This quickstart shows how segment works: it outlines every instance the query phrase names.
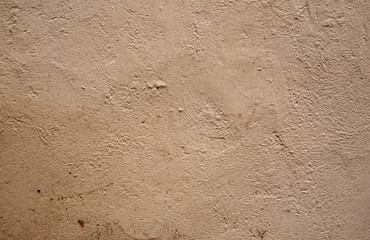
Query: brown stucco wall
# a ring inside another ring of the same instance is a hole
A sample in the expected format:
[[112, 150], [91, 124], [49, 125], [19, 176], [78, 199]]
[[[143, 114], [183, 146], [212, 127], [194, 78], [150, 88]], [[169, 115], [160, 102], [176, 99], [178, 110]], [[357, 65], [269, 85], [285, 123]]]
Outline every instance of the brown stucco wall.
[[66, 0], [0, 0], [0, 239], [61, 239], [65, 240], [84, 239], [262, 239], [266, 240], [315, 239], [370, 239], [370, 87], [369, 44], [370, 0], [256, 0], [172, 1]]

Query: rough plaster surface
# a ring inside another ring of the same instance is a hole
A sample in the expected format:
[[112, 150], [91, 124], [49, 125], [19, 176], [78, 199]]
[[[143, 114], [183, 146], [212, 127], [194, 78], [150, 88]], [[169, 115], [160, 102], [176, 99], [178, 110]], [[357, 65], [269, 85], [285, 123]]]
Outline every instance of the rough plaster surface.
[[369, 44], [370, 0], [289, 0], [148, 1], [7, 0], [0, 0], [0, 239], [222, 239], [370, 239], [370, 87]]

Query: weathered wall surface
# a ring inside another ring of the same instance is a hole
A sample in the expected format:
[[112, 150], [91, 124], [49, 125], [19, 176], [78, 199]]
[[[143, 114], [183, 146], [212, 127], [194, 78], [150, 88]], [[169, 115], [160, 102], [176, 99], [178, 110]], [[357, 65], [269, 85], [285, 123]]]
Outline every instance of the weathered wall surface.
[[366, 0], [290, 0], [146, 1], [11, 0], [0, 0], [0, 239], [265, 239], [369, 239], [370, 233], [370, 93], [369, 38], [370, 2]]

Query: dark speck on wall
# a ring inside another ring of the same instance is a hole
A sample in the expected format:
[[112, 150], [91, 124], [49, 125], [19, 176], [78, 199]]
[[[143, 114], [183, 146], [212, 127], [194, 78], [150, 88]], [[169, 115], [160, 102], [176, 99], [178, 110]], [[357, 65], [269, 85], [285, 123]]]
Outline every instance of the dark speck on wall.
[[37, 192], [40, 193], [41, 192], [38, 188]]
[[77, 222], [83, 229], [85, 222], [81, 220], [78, 220]]

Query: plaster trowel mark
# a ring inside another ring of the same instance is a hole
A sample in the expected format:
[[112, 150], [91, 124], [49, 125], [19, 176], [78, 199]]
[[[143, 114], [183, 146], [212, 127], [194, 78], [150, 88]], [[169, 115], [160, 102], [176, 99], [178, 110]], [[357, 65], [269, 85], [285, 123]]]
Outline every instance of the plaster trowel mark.
[[279, 143], [283, 148], [287, 148], [287, 146], [283, 140], [281, 136], [277, 131], [273, 131], [273, 132], [275, 135], [275, 136], [277, 139]]
[[109, 187], [113, 185], [113, 183], [108, 183], [110, 184], [106, 184], [106, 185], [96, 189], [89, 191], [81, 193], [75, 194], [68, 196], [60, 196], [58, 197], [58, 201], [70, 199], [78, 197], [82, 199], [82, 195], [90, 195], [103, 190], [104, 191], [106, 191], [106, 187]]

